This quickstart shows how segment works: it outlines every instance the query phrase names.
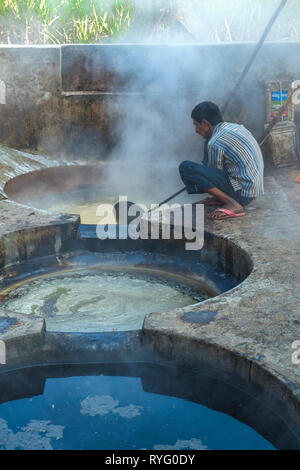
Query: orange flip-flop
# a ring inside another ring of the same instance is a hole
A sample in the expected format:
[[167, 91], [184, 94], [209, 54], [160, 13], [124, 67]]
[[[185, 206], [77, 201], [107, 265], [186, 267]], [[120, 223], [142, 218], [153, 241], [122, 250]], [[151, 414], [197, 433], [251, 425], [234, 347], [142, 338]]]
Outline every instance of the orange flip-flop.
[[[229, 218], [241, 217], [245, 215], [245, 212], [234, 212], [227, 209], [219, 208], [216, 209], [216, 210], [206, 216], [212, 220], [221, 220]], [[225, 215], [222, 216], [217, 218], [213, 218], [209, 216], [216, 213], [220, 213], [219, 212]]]

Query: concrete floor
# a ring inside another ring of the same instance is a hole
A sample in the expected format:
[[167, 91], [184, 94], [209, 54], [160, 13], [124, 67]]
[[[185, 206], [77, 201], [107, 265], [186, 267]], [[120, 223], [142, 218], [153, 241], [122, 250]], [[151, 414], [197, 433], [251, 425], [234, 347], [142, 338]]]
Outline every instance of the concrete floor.
[[[191, 366], [204, 357], [208, 364], [216, 361], [224, 371], [234, 368], [236, 374], [251, 382], [257, 382], [263, 387], [273, 389], [274, 394], [286, 401], [286, 389], [290, 391], [290, 396], [299, 415], [300, 383], [300, 365], [292, 363], [292, 343], [300, 339], [300, 245], [299, 241], [300, 227], [300, 183], [294, 183], [294, 179], [300, 172], [300, 166], [269, 171], [265, 178], [265, 195], [250, 205], [247, 209], [245, 217], [220, 221], [206, 221], [206, 230], [234, 241], [250, 255], [253, 261], [253, 271], [247, 279], [234, 289], [215, 298], [207, 300], [195, 308], [187, 308], [161, 314], [152, 313], [146, 317], [144, 325], [144, 335], [152, 344], [152, 349], [160, 352], [166, 359], [179, 360], [187, 366]], [[201, 312], [214, 312], [214, 320], [208, 324], [201, 324]], [[191, 311], [198, 313], [199, 319], [194, 315], [194, 323], [185, 321], [186, 314]], [[279, 379], [276, 383], [270, 377]]]

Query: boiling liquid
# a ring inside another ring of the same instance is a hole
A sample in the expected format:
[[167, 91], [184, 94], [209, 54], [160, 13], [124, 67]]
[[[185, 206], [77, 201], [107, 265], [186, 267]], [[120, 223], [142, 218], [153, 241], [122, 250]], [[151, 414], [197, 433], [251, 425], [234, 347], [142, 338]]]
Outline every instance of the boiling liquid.
[[53, 212], [55, 212], [74, 214], [80, 215], [82, 224], [91, 224], [95, 225], [99, 223], [102, 224], [117, 224], [113, 208], [113, 206], [117, 201], [114, 197], [109, 199], [101, 200], [95, 200], [83, 202], [56, 202], [47, 209]]
[[25, 314], [42, 316], [46, 318], [47, 331], [89, 331], [135, 330], [141, 328], [146, 314], [152, 312], [166, 311], [196, 303], [208, 297], [205, 293], [197, 294], [190, 289], [175, 285], [171, 286], [165, 281], [156, 279], [143, 275], [134, 275], [122, 272], [104, 272], [100, 270], [85, 270], [80, 271], [60, 273], [54, 273], [53, 275], [41, 276], [11, 287], [5, 291], [6, 297], [2, 306], [12, 311]]

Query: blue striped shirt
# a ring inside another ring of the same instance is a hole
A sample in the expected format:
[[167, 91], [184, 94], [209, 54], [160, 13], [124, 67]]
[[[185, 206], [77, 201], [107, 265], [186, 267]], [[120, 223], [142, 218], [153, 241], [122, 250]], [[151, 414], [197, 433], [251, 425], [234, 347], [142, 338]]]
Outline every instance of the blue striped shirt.
[[212, 135], [207, 144], [207, 151], [203, 163], [208, 166], [220, 169], [226, 173], [232, 186], [235, 191], [241, 190], [241, 195], [245, 197], [254, 198], [264, 194], [263, 177], [264, 165], [263, 158], [260, 147], [251, 133], [242, 125], [231, 123], [223, 122], [216, 125]]

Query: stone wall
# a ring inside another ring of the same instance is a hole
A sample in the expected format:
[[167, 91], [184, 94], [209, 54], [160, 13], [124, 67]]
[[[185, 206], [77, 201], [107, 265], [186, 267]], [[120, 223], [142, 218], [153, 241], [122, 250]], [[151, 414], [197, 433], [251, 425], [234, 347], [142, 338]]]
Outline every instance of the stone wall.
[[[120, 143], [125, 124], [131, 120], [130, 132], [134, 131], [137, 136], [139, 123], [146, 122], [145, 133], [150, 135], [158, 120], [167, 127], [161, 127], [161, 138], [169, 137], [166, 145], [172, 146], [172, 152], [183, 155], [196, 153], [199, 148], [199, 137], [195, 136], [190, 119], [190, 113], [195, 104], [207, 99], [216, 101], [222, 107], [256, 45], [247, 43], [218, 45], [147, 46], [143, 45], [77, 45], [55, 46], [0, 46], [0, 79], [6, 83], [6, 104], [0, 104], [0, 141], [13, 147], [42, 151], [54, 154], [60, 153], [84, 157], [101, 158]], [[236, 121], [245, 125], [259, 138], [262, 133], [265, 120], [265, 100], [264, 81], [270, 79], [300, 79], [300, 43], [268, 43], [263, 46], [239, 94], [231, 104], [225, 117], [226, 121]], [[296, 124], [300, 127], [299, 113], [296, 111]], [[148, 119], [153, 114], [153, 121]], [[166, 151], [162, 146], [161, 153]]]
[[18, 47], [0, 46], [0, 79], [4, 81], [6, 86], [6, 104], [0, 104], [0, 115], [1, 119], [0, 132], [0, 138], [2, 142], [14, 147], [28, 149], [33, 149], [37, 147], [39, 138], [47, 126], [54, 129], [59, 126], [60, 119], [59, 112], [61, 93], [60, 65], [60, 49], [55, 47]]

